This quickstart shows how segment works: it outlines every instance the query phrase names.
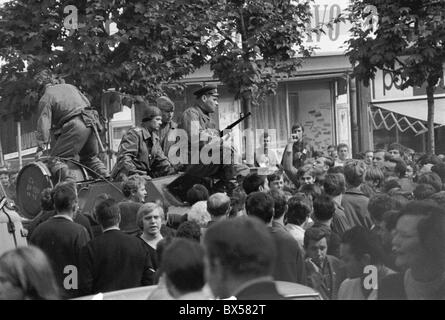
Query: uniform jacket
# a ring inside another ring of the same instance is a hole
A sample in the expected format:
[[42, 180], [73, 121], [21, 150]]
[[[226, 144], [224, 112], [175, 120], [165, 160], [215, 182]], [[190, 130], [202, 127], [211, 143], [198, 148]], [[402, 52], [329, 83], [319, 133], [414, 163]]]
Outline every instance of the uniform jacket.
[[[215, 121], [211, 118], [209, 114], [204, 113], [199, 106], [196, 105], [192, 107], [185, 110], [181, 117], [178, 127], [186, 131], [190, 140], [192, 138], [192, 134], [195, 135], [199, 132], [199, 136], [205, 135], [218, 137], [219, 133]], [[192, 125], [195, 121], [199, 125], [199, 129], [192, 132]], [[200, 147], [204, 143], [200, 141]]]
[[169, 133], [173, 130], [178, 128], [178, 124], [172, 120], [167, 124], [165, 126], [161, 126], [161, 127], [158, 133], [159, 138], [161, 147], [165, 155], [168, 157], [168, 153], [170, 148], [175, 142], [176, 141], [169, 141], [168, 138]]
[[139, 174], [148, 175], [152, 177], [159, 177], [174, 173], [174, 170], [167, 158], [163, 152], [160, 144], [158, 135], [155, 133], [151, 133], [146, 129], [142, 127], [133, 127], [123, 137], [120, 144], [118, 153], [117, 162], [111, 174], [113, 178], [119, 177], [119, 175], [124, 174], [124, 175]]

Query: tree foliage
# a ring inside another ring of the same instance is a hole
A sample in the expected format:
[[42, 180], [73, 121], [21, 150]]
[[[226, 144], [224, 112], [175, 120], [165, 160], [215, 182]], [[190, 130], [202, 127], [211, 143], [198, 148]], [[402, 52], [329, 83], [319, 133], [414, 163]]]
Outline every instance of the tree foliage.
[[[409, 0], [353, 0], [349, 9], [349, 18], [353, 26], [351, 30], [352, 36], [348, 43], [349, 47], [347, 53], [354, 68], [354, 73], [357, 78], [369, 85], [369, 80], [373, 78], [378, 69], [386, 70], [392, 73], [394, 77], [400, 80], [400, 85], [402, 89], [412, 86], [420, 87], [426, 83], [429, 111], [428, 121], [429, 135], [428, 150], [434, 153], [434, 90], [442, 75], [442, 64], [445, 60], [444, 46], [445, 42], [445, 2], [438, 0], [419, 1]], [[378, 29], [370, 27], [374, 21], [369, 19], [378, 19]], [[374, 6], [378, 16], [373, 14], [370, 6]]]

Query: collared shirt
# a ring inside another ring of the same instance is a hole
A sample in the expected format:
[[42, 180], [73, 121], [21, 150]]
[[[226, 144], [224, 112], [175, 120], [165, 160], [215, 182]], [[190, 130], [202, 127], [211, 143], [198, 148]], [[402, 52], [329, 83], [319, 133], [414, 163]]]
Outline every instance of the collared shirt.
[[302, 227], [294, 224], [288, 223], [285, 227], [288, 232], [294, 237], [299, 244], [302, 249], [304, 246], [304, 239], [305, 229]]
[[72, 222], [74, 222], [72, 217], [62, 214], [57, 214], [52, 217], [54, 218], [62, 218], [68, 220]]
[[245, 282], [236, 289], [235, 288], [234, 292], [230, 295], [235, 297], [246, 288], [254, 284], [271, 281], [273, 282], [274, 280], [272, 276], [262, 276], [264, 277], [259, 277]]
[[120, 228], [116, 226], [112, 226], [112, 227], [107, 228], [103, 230], [103, 234], [104, 233], [108, 231], [116, 230], [120, 230]]

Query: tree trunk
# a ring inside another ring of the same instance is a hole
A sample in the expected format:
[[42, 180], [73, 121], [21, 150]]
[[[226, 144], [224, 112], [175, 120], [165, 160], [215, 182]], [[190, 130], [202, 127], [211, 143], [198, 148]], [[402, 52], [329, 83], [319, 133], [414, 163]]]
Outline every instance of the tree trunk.
[[427, 95], [428, 111], [428, 123], [427, 144], [427, 153], [431, 153], [434, 154], [435, 152], [435, 148], [434, 127], [434, 116], [435, 112], [434, 103], [434, 98], [435, 86], [428, 83], [426, 90]]

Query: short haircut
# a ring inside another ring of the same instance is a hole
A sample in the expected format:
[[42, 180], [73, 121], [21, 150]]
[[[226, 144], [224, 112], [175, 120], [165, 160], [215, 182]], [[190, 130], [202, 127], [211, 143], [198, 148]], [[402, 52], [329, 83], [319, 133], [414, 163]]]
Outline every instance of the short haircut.
[[312, 196], [313, 198], [322, 194], [323, 192], [323, 191], [319, 185], [314, 183], [315, 184], [305, 184], [300, 187], [298, 191], [308, 195]]
[[195, 221], [201, 228], [205, 228], [208, 224], [211, 219], [210, 213], [207, 210], [207, 201], [199, 201], [193, 205], [188, 213], [187, 218], [188, 221]]
[[248, 215], [257, 217], [265, 223], [268, 224], [272, 219], [274, 215], [274, 201], [271, 195], [263, 192], [253, 192], [247, 197], [246, 206], [246, 210]]
[[437, 173], [431, 172], [426, 172], [417, 177], [417, 183], [420, 184], [428, 184], [434, 187], [437, 193], [438, 192], [442, 190], [442, 181], [440, 177]]
[[345, 148], [347, 148], [349, 151], [349, 147], [348, 145], [344, 143], [339, 143], [341, 144], [338, 144], [337, 148], [337, 152], [341, 151], [340, 150], [340, 149]]
[[297, 174], [297, 178], [300, 179], [305, 175], [308, 174], [315, 178], [315, 172], [312, 164], [306, 164], [308, 165], [304, 165], [298, 169]]
[[184, 294], [196, 291], [201, 290], [205, 283], [204, 268], [204, 251], [201, 245], [195, 241], [182, 238], [174, 239], [174, 240], [166, 249], [163, 255], [162, 269], [168, 281], [182, 294]]
[[358, 187], [364, 180], [364, 175], [367, 168], [367, 166], [363, 161], [359, 160], [348, 160], [344, 165], [344, 174], [347, 184], [353, 187]]
[[281, 179], [284, 179], [283, 172], [281, 171], [277, 171], [273, 173], [267, 176], [267, 177], [269, 184], [274, 181], [277, 181]]
[[407, 168], [407, 164], [401, 159], [392, 159], [396, 161], [396, 165], [394, 169], [394, 173], [400, 178], [401, 178], [405, 177]]
[[344, 244], [349, 245], [350, 252], [358, 261], [367, 253], [370, 257], [370, 264], [375, 265], [381, 265], [384, 261], [384, 251], [381, 243], [379, 238], [375, 235], [368, 229], [360, 226], [356, 226], [346, 231], [343, 235], [341, 242]]
[[288, 210], [286, 214], [287, 222], [290, 223], [301, 226], [304, 223], [311, 213], [312, 209], [308, 199], [305, 199], [299, 196], [294, 196], [288, 200]]
[[259, 188], [264, 185], [266, 180], [266, 176], [262, 175], [258, 175], [257, 173], [249, 173], [244, 179], [242, 186], [247, 195], [254, 192], [260, 191]]
[[416, 200], [424, 200], [430, 198], [434, 193], [435, 195], [436, 191], [434, 187], [430, 184], [422, 183], [416, 186], [413, 192], [414, 196]]
[[325, 195], [320, 195], [314, 198], [313, 202], [314, 216], [318, 221], [326, 221], [333, 218], [335, 211], [335, 206], [334, 202], [330, 196], [323, 194]]
[[187, 201], [192, 207], [196, 202], [203, 201], [207, 200], [209, 197], [209, 192], [207, 188], [204, 185], [200, 184], [194, 184], [192, 188], [187, 191], [187, 196], [186, 194]]
[[274, 202], [274, 219], [278, 219], [280, 218], [286, 213], [287, 209], [287, 198], [284, 192], [276, 190], [273, 190], [269, 192]]
[[335, 166], [330, 168], [329, 168], [327, 172], [328, 174], [332, 174], [339, 173], [344, 175], [344, 167], [342, 166]]
[[420, 166], [422, 166], [426, 164], [432, 164], [434, 165], [443, 163], [442, 161], [437, 155], [433, 154], [424, 154], [418, 159], [417, 164]]
[[97, 220], [104, 230], [105, 229], [114, 226], [118, 225], [120, 220], [120, 209], [115, 199], [108, 199], [99, 203], [96, 209], [95, 216]]
[[77, 194], [75, 183], [69, 182], [61, 182], [55, 186], [53, 192], [53, 196], [54, 206], [57, 212], [71, 211], [75, 203], [78, 199]]
[[272, 275], [276, 258], [276, 249], [274, 241], [266, 225], [255, 217], [245, 217], [230, 218], [214, 224], [209, 227], [204, 235], [204, 244], [210, 265], [214, 265], [215, 260], [218, 260], [228, 274], [234, 277], [250, 279], [256, 278], [262, 276], [268, 276]]
[[297, 123], [293, 125], [291, 129], [291, 133], [292, 132], [295, 130], [299, 128], [301, 128], [304, 133], [304, 128], [302, 124], [298, 123]]
[[393, 197], [386, 194], [377, 194], [373, 196], [369, 199], [368, 206], [368, 211], [375, 222], [380, 222], [384, 219], [383, 218], [384, 213], [390, 210], [397, 209], [397, 204], [396, 200], [393, 199]]
[[383, 222], [385, 223], [385, 227], [388, 231], [392, 231], [395, 229], [398, 218], [399, 214], [400, 216], [400, 211], [398, 210], [388, 210], [390, 211], [386, 211], [383, 215]]
[[227, 215], [229, 212], [231, 201], [230, 199], [226, 194], [222, 193], [215, 193], [208, 198], [207, 203], [207, 211], [213, 216], [218, 217]]
[[126, 198], [129, 198], [132, 194], [138, 190], [141, 185], [145, 185], [145, 179], [142, 177], [138, 175], [132, 175], [134, 176], [130, 176], [127, 180], [122, 183], [122, 192]]
[[403, 154], [403, 150], [404, 152], [405, 147], [398, 143], [392, 143], [388, 146], [387, 150], [389, 151], [394, 150], [398, 150], [402, 156]]
[[417, 229], [421, 247], [428, 255], [432, 262], [439, 264], [443, 270], [445, 266], [445, 218], [444, 209], [440, 207], [432, 201], [412, 201], [405, 208], [401, 210], [398, 219], [406, 215], [411, 215], [420, 217], [424, 217], [418, 222]]
[[194, 221], [183, 221], [179, 226], [176, 232], [176, 237], [179, 238], [185, 238], [193, 240], [200, 242], [201, 236], [201, 229], [199, 225]]
[[365, 172], [364, 177], [364, 181], [368, 181], [375, 182], [377, 183], [377, 187], [379, 187], [383, 184], [385, 179], [383, 171], [378, 167], [373, 165], [372, 166], [368, 166], [368, 167]]
[[339, 195], [345, 192], [345, 179], [343, 174], [339, 173], [327, 173], [324, 179], [323, 185], [325, 193], [330, 196], [334, 197]]
[[40, 198], [40, 202], [42, 210], [44, 210], [49, 211], [54, 209], [53, 192], [54, 191], [50, 188], [45, 188], [41, 193]]
[[320, 157], [324, 158], [324, 165], [329, 166], [327, 167], [332, 168], [334, 166], [335, 162], [333, 158], [329, 156], [321, 155]]
[[387, 193], [391, 190], [394, 189], [401, 189], [401, 187], [398, 181], [394, 179], [390, 180], [389, 180], [384, 183], [382, 188], [382, 192]]
[[303, 245], [304, 243], [304, 248], [308, 247], [310, 243], [310, 241], [314, 241], [317, 242], [323, 239], [325, 237], [328, 244], [328, 238], [330, 237], [330, 233], [329, 233], [325, 230], [321, 228], [315, 227], [311, 227], [305, 231]]
[[158, 210], [159, 212], [160, 218], [163, 219], [164, 212], [163, 208], [157, 203], [149, 202], [144, 204], [139, 208], [139, 209], [136, 216], [136, 222], [138, 227], [142, 230], [143, 230], [143, 218], [154, 211]]

